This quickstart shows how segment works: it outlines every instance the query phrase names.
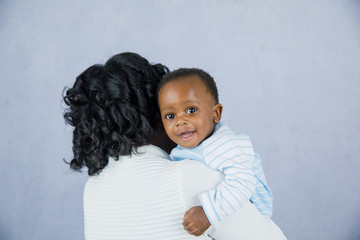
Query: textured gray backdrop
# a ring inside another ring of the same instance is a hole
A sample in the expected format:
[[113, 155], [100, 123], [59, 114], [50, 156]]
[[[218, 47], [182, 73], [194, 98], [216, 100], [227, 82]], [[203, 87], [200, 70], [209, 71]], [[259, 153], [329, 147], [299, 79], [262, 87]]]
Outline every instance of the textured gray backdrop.
[[61, 159], [71, 159], [71, 127], [65, 126], [62, 117], [63, 106], [61, 97], [64, 86], [71, 86], [76, 76], [91, 64], [102, 63], [114, 54], [125, 51], [136, 51], [153, 62], [161, 62], [173, 69], [181, 67], [200, 67], [212, 74], [218, 83], [220, 99], [224, 106], [224, 120], [235, 130], [250, 135], [256, 151], [262, 155], [264, 168], [274, 195], [274, 220], [291, 240], [325, 239], [330, 240], [360, 240], [360, 160], [360, 2], [353, 0], [271, 0], [238, 0], [156, 0], [80, 1], [0, 0], [0, 7], [0, 209], [0, 240], [83, 239], [82, 189], [87, 178], [85, 173], [73, 173]]

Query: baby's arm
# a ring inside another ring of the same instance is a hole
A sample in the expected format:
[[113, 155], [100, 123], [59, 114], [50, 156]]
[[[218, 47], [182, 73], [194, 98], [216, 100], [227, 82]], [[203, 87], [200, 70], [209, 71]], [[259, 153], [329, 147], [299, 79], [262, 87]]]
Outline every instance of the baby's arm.
[[236, 136], [225, 137], [225, 139], [220, 139], [217, 145], [210, 147], [215, 150], [207, 149], [205, 153], [205, 162], [212, 168], [222, 172], [225, 176], [224, 180], [219, 184], [217, 188], [201, 194], [200, 199], [202, 205], [211, 224], [214, 224], [221, 221], [229, 215], [234, 213], [237, 209], [249, 201], [255, 190], [256, 179], [252, 171], [251, 163], [254, 153], [250, 142], [247, 136], [242, 135]]
[[[200, 236], [210, 227], [211, 223], [216, 223], [222, 221], [227, 216], [234, 213], [239, 207], [248, 202], [255, 189], [256, 180], [251, 167], [251, 161], [253, 156], [252, 147], [250, 149], [246, 144], [246, 150], [241, 149], [241, 147], [237, 147], [230, 149], [232, 145], [226, 146], [226, 144], [222, 147], [227, 150], [221, 159], [217, 161], [216, 159], [211, 163], [220, 163], [216, 169], [225, 175], [224, 180], [214, 189], [200, 195], [200, 199], [202, 206], [191, 207], [185, 214], [183, 220], [184, 229], [193, 235]], [[220, 155], [223, 151], [220, 150], [212, 157]], [[208, 219], [213, 216], [217, 218]], [[205, 215], [204, 207], [206, 211]]]
[[195, 206], [188, 210], [185, 214], [183, 220], [184, 229], [190, 234], [197, 236], [199, 236], [203, 234], [210, 226], [211, 225], [202, 207], [203, 206]]

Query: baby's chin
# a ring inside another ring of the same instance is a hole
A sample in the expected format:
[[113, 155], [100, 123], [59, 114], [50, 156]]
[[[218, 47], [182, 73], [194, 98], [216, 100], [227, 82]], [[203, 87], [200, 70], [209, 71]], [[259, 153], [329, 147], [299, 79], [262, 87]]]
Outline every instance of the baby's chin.
[[182, 143], [177, 143], [178, 145], [184, 148], [185, 148], [189, 149], [194, 148], [196, 147], [200, 144], [196, 142], [197, 143], [192, 143], [188, 142], [190, 143], [186, 143], [180, 142]]

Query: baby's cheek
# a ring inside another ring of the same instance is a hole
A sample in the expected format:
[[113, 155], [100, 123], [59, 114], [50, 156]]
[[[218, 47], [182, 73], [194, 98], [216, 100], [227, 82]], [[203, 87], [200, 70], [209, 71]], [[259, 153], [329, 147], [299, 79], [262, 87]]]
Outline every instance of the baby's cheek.
[[178, 144], [178, 140], [175, 134], [168, 134], [169, 138], [173, 141]]

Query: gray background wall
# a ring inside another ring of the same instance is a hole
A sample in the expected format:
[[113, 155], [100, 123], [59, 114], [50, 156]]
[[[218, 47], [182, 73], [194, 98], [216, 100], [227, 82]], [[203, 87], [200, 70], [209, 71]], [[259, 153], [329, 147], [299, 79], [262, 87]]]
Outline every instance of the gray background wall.
[[161, 62], [173, 69], [181, 67], [200, 67], [212, 74], [218, 83], [220, 99], [224, 106], [224, 120], [237, 131], [250, 134], [256, 151], [262, 155], [264, 168], [274, 195], [274, 220], [283, 230], [289, 239], [299, 240], [308, 239], [360, 239], [360, 173], [360, 108], [360, 2], [353, 0], [293, 0], [252, 1], [248, 0], [188, 0], [178, 1], [172, 0], [140, 1], [134, 0], [102, 1], [35, 1], [0, 0], [0, 7], [0, 183], [0, 240], [39, 239], [83, 239], [82, 189], [87, 178], [85, 173], [73, 173], [61, 159], [71, 159], [71, 127], [65, 125], [62, 118], [63, 106], [61, 97], [64, 86], [71, 86], [78, 74], [93, 63], [102, 63], [114, 54], [126, 51], [138, 52], [153, 62]]

